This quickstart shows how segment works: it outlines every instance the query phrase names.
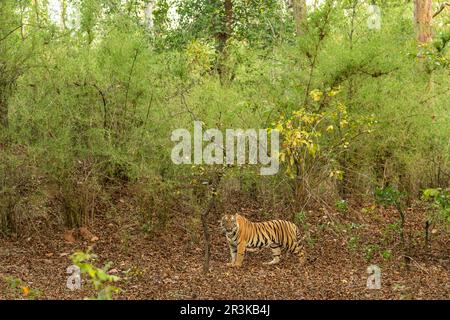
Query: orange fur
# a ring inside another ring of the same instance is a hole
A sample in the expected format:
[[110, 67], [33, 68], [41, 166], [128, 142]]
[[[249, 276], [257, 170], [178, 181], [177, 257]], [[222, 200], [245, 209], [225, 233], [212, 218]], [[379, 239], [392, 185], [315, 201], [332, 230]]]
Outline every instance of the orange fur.
[[247, 248], [255, 248], [268, 247], [272, 248], [273, 260], [267, 264], [274, 264], [279, 262], [281, 253], [281, 249], [299, 255], [301, 263], [305, 263], [305, 256], [303, 248], [300, 242], [300, 233], [298, 227], [291, 222], [284, 220], [273, 220], [262, 222], [253, 222], [238, 214], [235, 215], [226, 215], [221, 219], [221, 224], [226, 234], [230, 249], [231, 261], [232, 266], [241, 267], [245, 252]]

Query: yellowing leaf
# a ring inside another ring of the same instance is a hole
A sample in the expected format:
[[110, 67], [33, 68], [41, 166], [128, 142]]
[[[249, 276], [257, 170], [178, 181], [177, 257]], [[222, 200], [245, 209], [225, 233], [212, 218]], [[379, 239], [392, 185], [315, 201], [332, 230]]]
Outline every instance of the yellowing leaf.
[[324, 93], [318, 90], [319, 89], [314, 89], [314, 90], [310, 92], [310, 95], [314, 102], [315, 100], [316, 102], [320, 100], [323, 94]]
[[26, 297], [28, 296], [30, 291], [29, 287], [22, 287], [21, 290], [23, 295]]
[[344, 119], [340, 121], [340, 126], [342, 127], [346, 127], [344, 126], [348, 125], [348, 121]]

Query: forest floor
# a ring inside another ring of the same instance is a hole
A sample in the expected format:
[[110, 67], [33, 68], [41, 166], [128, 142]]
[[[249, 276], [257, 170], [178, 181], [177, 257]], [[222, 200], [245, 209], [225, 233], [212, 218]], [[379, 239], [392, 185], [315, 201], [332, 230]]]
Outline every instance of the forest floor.
[[[395, 226], [395, 212], [372, 206], [372, 209], [352, 208], [345, 214], [320, 210], [309, 212], [307, 222], [309, 240], [307, 246], [308, 262], [300, 268], [294, 256], [284, 256], [281, 262], [274, 266], [263, 265], [264, 261], [270, 261], [270, 250], [247, 253], [242, 268], [237, 269], [225, 266], [229, 259], [229, 250], [217, 222], [219, 216], [212, 216], [210, 225], [212, 241], [210, 271], [207, 275], [202, 272], [204, 253], [201, 232], [194, 236], [183, 226], [182, 217], [178, 216], [179, 222], [170, 224], [165, 231], [159, 231], [148, 234], [144, 233], [138, 223], [126, 218], [119, 225], [117, 219], [97, 218], [89, 229], [98, 239], [91, 241], [77, 237], [75, 242], [64, 241], [64, 230], [60, 229], [16, 239], [0, 239], [0, 278], [11, 277], [20, 278], [26, 286], [39, 291], [38, 299], [81, 299], [94, 294], [84, 276], [81, 289], [72, 291], [66, 287], [67, 276], [66, 270], [71, 264], [69, 257], [75, 250], [86, 250], [90, 245], [98, 258], [94, 264], [99, 267], [110, 261], [114, 262], [110, 272], [122, 278], [116, 285], [123, 290], [115, 297], [121, 299], [450, 299], [450, 235], [437, 227], [432, 228], [431, 249], [424, 251], [421, 237], [423, 228], [423, 211], [419, 208], [408, 210], [407, 234], [412, 248], [408, 254], [410, 258], [406, 267], [399, 246], [398, 234], [392, 232]], [[372, 264], [378, 265], [381, 270], [381, 289], [367, 289], [367, 267]], [[0, 279], [0, 299], [24, 299], [23, 294]], [[241, 211], [251, 217], [256, 215], [257, 210], [248, 208]], [[385, 226], [390, 222], [390, 229]]]

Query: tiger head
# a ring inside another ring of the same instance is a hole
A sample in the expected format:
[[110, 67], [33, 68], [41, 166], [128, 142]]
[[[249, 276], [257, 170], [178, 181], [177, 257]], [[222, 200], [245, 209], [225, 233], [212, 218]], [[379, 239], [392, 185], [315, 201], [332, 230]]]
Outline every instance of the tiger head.
[[221, 226], [224, 233], [231, 233], [236, 231], [238, 227], [237, 221], [236, 219], [236, 215], [232, 214], [226, 214], [222, 217], [221, 222]]

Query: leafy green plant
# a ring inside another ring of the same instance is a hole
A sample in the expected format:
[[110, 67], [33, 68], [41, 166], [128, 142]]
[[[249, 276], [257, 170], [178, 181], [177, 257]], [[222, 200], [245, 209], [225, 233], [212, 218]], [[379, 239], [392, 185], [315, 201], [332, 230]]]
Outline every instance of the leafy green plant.
[[294, 223], [298, 225], [302, 225], [304, 224], [306, 219], [306, 215], [304, 211], [302, 210], [303, 211], [297, 212], [294, 216]]
[[6, 283], [12, 292], [15, 296], [18, 296], [23, 299], [34, 300], [38, 298], [42, 294], [39, 290], [31, 288], [27, 285], [25, 285], [21, 279], [11, 276], [5, 276], [3, 279]]
[[403, 250], [406, 250], [405, 243], [404, 226], [405, 228], [406, 218], [402, 206], [402, 199], [405, 195], [398, 190], [398, 189], [392, 186], [388, 186], [381, 188], [376, 188], [374, 193], [376, 201], [380, 204], [386, 207], [390, 206], [394, 206], [399, 214], [400, 218], [400, 234], [401, 242]]
[[346, 200], [344, 199], [340, 199], [336, 201], [335, 206], [337, 210], [343, 213], [347, 212], [348, 210], [348, 204]]
[[425, 247], [428, 247], [429, 241], [429, 227], [433, 224], [440, 223], [447, 229], [450, 225], [450, 189], [432, 188], [428, 189], [425, 189], [422, 194], [422, 199], [428, 203], [430, 207], [430, 212], [427, 219], [425, 223]]
[[383, 259], [388, 260], [392, 258], [392, 251], [388, 249], [385, 250], [384, 249], [381, 253], [382, 258], [383, 256]]
[[387, 187], [378, 188], [378, 186], [375, 190], [375, 193], [374, 193], [376, 201], [380, 204], [386, 206], [395, 205], [395, 206], [399, 205], [402, 195], [403, 194], [398, 191], [398, 189], [392, 186], [385, 186]]
[[114, 294], [120, 293], [120, 288], [114, 286], [111, 284], [120, 280], [120, 278], [116, 276], [108, 274], [108, 271], [113, 263], [109, 262], [104, 266], [102, 268], [98, 268], [92, 265], [91, 262], [96, 260], [97, 256], [91, 252], [91, 247], [86, 252], [80, 251], [75, 252], [71, 257], [73, 264], [79, 267], [81, 274], [86, 274], [89, 278], [89, 282], [97, 292], [97, 297], [90, 297], [87, 299], [108, 300], [112, 300]]
[[348, 249], [352, 251], [356, 250], [357, 247], [359, 242], [359, 237], [357, 236], [352, 236], [348, 241], [347, 245]]
[[435, 214], [430, 218], [434, 221], [450, 222], [450, 189], [446, 189], [444, 190], [440, 188], [435, 189], [425, 189], [423, 192], [422, 199], [427, 201], [432, 202], [432, 209], [434, 209]]
[[378, 245], [370, 244], [372, 245], [366, 245], [364, 248], [364, 255], [367, 261], [368, 261], [372, 260], [375, 255], [375, 254], [379, 252], [380, 248]]

